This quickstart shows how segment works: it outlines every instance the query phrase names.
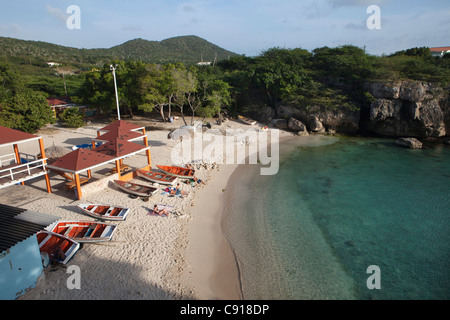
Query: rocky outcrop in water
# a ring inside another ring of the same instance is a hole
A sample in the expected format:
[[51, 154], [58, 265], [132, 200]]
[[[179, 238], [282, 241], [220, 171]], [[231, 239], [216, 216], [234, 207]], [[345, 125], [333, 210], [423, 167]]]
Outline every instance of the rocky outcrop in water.
[[397, 140], [394, 142], [398, 145], [410, 148], [411, 149], [421, 149], [423, 145], [420, 141], [415, 138], [401, 138]]

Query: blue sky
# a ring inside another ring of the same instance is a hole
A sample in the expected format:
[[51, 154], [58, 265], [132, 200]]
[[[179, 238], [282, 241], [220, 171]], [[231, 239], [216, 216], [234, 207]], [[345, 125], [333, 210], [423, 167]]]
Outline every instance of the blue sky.
[[[347, 44], [365, 47], [368, 53], [380, 55], [414, 47], [450, 46], [450, 0], [444, 0], [315, 0], [200, 0], [188, 1], [166, 0], [134, 0], [130, 1], [118, 0], [8, 0], [1, 0], [0, 21], [0, 36], [43, 41], [79, 48], [109, 48], [135, 38], [159, 41], [171, 37], [185, 35], [196, 35], [233, 52], [254, 56], [272, 47], [301, 48], [309, 50], [324, 46], [334, 47]], [[66, 11], [69, 5], [78, 5], [81, 10], [81, 28], [77, 30], [68, 30], [65, 22], [68, 16]], [[370, 15], [366, 12], [369, 5], [378, 5], [381, 10], [381, 29], [369, 30], [365, 24]]]

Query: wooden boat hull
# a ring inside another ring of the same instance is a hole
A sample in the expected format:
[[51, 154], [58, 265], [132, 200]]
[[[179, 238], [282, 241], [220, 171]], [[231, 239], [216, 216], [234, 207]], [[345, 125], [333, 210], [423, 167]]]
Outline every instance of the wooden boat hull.
[[173, 166], [163, 166], [157, 165], [158, 168], [165, 173], [169, 175], [170, 175], [184, 179], [189, 179], [194, 177], [195, 171], [194, 169], [190, 169], [181, 167]]
[[256, 121], [251, 119], [240, 115], [238, 116], [239, 120], [240, 120], [246, 124], [250, 125], [254, 125], [258, 122]]
[[125, 192], [139, 196], [148, 197], [149, 197], [154, 194], [158, 191], [158, 188], [147, 186], [129, 182], [127, 181], [123, 181], [115, 180], [116, 185]]
[[62, 235], [44, 230], [37, 233], [37, 238], [39, 246], [41, 253], [46, 253], [49, 257], [51, 261], [56, 258], [58, 254], [57, 251], [60, 249], [64, 255], [64, 258], [59, 261], [63, 264], [67, 263], [79, 249], [80, 245], [79, 243]]
[[57, 221], [50, 229], [51, 232], [59, 234], [76, 241], [80, 243], [87, 243], [100, 242], [111, 241], [115, 231], [116, 225], [109, 224], [92, 221]]
[[114, 206], [98, 204], [78, 204], [78, 206], [82, 211], [91, 216], [95, 218], [104, 220], [121, 221], [125, 220], [129, 212], [129, 208], [122, 207], [118, 206]]
[[139, 170], [136, 172], [137, 176], [152, 182], [167, 185], [172, 185], [176, 182], [178, 178], [175, 176], [157, 172], [151, 171]]

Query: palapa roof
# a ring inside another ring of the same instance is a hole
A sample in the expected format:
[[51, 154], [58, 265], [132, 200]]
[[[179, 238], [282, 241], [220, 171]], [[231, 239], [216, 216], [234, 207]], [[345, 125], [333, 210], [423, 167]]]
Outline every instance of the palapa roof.
[[121, 158], [133, 155], [137, 153], [145, 150], [150, 148], [138, 144], [117, 138], [114, 139], [96, 148], [95, 151], [99, 153], [117, 158]]
[[145, 128], [146, 127], [136, 125], [125, 121], [123, 120], [119, 120], [97, 131], [109, 131], [114, 129], [115, 128], [120, 128], [125, 130], [134, 131], [140, 130]]
[[56, 169], [76, 173], [88, 170], [101, 165], [114, 161], [114, 157], [105, 154], [90, 150], [80, 148], [73, 151], [66, 155], [59, 158], [50, 164], [46, 167]]
[[6, 146], [36, 140], [41, 139], [41, 137], [21, 131], [1, 126], [0, 127], [0, 146]]
[[109, 131], [93, 140], [96, 141], [112, 141], [115, 139], [130, 141], [141, 139], [145, 137], [145, 135], [139, 133], [122, 127], [112, 127]]

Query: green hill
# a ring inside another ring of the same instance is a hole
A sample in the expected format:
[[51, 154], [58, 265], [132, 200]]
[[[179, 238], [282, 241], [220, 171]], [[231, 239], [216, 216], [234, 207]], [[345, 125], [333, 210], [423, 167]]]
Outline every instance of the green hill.
[[236, 54], [211, 43], [206, 40], [196, 36], [181, 36], [159, 41], [150, 41], [142, 39], [134, 39], [108, 49], [81, 49], [69, 47], [38, 41], [33, 41], [21, 40], [12, 38], [0, 37], [0, 61], [6, 61], [14, 63], [29, 64], [38, 65], [50, 61], [77, 65], [90, 64], [101, 64], [108, 62], [112, 59], [127, 60], [139, 60], [145, 62], [159, 63], [178, 62], [183, 62], [187, 64], [193, 64], [199, 62], [203, 56], [204, 61], [214, 61], [215, 57], [219, 61], [227, 58]]

